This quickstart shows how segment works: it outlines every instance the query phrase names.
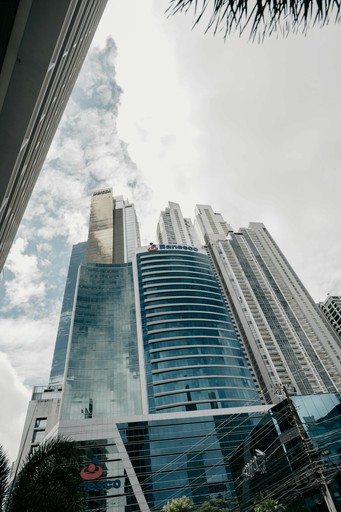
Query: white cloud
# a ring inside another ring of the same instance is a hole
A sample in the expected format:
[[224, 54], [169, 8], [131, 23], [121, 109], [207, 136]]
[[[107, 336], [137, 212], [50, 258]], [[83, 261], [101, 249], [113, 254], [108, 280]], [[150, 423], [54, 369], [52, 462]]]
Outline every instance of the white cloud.
[[[117, 194], [126, 194], [141, 203], [150, 195], [142, 174], [131, 160], [124, 143], [119, 139], [116, 126], [118, 106], [121, 90], [115, 79], [116, 46], [110, 38], [102, 49], [94, 48], [87, 57], [49, 153], [42, 173], [38, 181], [24, 220], [25, 229], [43, 241], [50, 241], [58, 236], [64, 237], [69, 245], [86, 239], [90, 196], [91, 192], [96, 188], [112, 186]], [[136, 195], [130, 185], [133, 181], [140, 194]]]
[[47, 381], [51, 364], [59, 317], [59, 308], [56, 304], [50, 305], [51, 312], [48, 318], [40, 318], [35, 320], [28, 316], [9, 317], [1, 319], [0, 350], [7, 354], [13, 366], [21, 379], [30, 384], [45, 384]]
[[116, 82], [115, 73], [116, 48], [112, 39], [108, 39], [102, 49], [96, 48], [91, 50], [86, 60], [49, 152], [45, 165], [38, 181], [19, 231], [19, 237], [11, 252], [6, 265], [6, 275], [10, 276], [3, 282], [5, 310], [9, 315], [12, 307], [17, 314], [31, 312], [35, 318], [43, 311], [48, 315], [50, 300], [61, 299], [62, 288], [58, 282], [60, 296], [56, 297], [56, 276], [61, 274], [60, 269], [66, 267], [72, 244], [82, 241], [87, 238], [87, 231], [90, 197], [93, 190], [103, 187], [112, 186], [116, 194], [123, 194], [131, 200], [143, 211], [149, 208], [150, 192], [142, 174], [130, 157], [125, 143], [119, 139], [116, 126], [118, 107], [121, 90]]
[[0, 352], [0, 387], [3, 391], [0, 396], [0, 407], [1, 411], [0, 420], [0, 433], [1, 443], [11, 461], [16, 459], [18, 452], [20, 439], [25, 419], [26, 410], [31, 393], [22, 383], [10, 362], [8, 358], [4, 353]]
[[14, 278], [5, 283], [7, 303], [14, 307], [20, 307], [23, 311], [27, 312], [31, 310], [30, 299], [42, 301], [45, 296], [45, 284], [42, 280], [42, 274], [38, 262], [38, 258], [36, 254], [29, 254], [25, 253], [28, 244], [27, 240], [18, 237], [13, 245], [6, 263], [7, 269], [14, 274]]
[[[341, 104], [339, 95], [340, 69], [336, 64], [341, 40], [339, 26], [331, 24], [321, 29], [310, 29], [307, 35], [267, 40], [262, 45], [252, 44], [245, 38], [231, 37], [224, 43], [221, 37], [203, 33], [204, 27], [191, 28], [191, 16], [181, 15], [168, 18], [163, 14], [170, 1], [134, 0], [128, 3], [118, 0], [109, 4], [96, 39], [103, 44], [103, 34], [112, 29], [119, 49], [117, 71], [124, 90], [118, 123], [120, 133], [129, 143], [129, 151], [153, 187], [153, 211], [142, 219], [144, 229], [152, 233], [160, 211], [170, 199], [180, 203], [186, 216], [192, 216], [195, 203], [209, 203], [237, 229], [253, 221], [263, 221], [315, 299], [321, 301], [331, 289], [341, 293], [339, 262], [332, 252], [341, 253], [341, 230], [334, 219], [338, 216], [341, 159], [339, 121], [341, 114]], [[328, 252], [321, 249], [321, 239], [328, 245]]]

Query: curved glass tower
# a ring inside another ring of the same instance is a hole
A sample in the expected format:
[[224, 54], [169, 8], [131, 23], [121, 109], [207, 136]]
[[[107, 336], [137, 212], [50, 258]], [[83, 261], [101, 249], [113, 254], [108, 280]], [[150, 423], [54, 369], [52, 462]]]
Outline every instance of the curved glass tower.
[[258, 404], [259, 400], [253, 380], [246, 364], [242, 350], [229, 314], [224, 303], [219, 285], [210, 265], [209, 259], [204, 251], [176, 245], [174, 249], [162, 249], [167, 246], [160, 245], [160, 250], [148, 251], [138, 254], [138, 272], [148, 398], [150, 412], [168, 412], [239, 407]]

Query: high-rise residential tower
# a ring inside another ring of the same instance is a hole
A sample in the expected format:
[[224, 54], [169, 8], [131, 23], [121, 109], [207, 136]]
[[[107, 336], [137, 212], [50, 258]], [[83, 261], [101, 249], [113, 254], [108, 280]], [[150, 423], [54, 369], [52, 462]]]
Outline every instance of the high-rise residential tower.
[[1, 37], [0, 42], [0, 149], [1, 161], [0, 184], [0, 273], [4, 265], [12, 243], [51, 143], [106, 4], [107, 0], [12, 0], [0, 2]]
[[262, 223], [251, 223], [249, 228], [243, 228], [238, 232], [229, 232], [228, 238], [218, 233], [222, 224], [220, 216], [217, 223], [212, 208], [206, 205], [198, 205], [196, 209], [196, 221], [201, 230], [220, 276], [225, 291], [243, 334], [245, 345], [262, 390], [268, 401], [275, 401], [278, 385], [284, 385], [293, 392], [303, 394], [339, 391], [341, 387], [341, 351], [336, 339], [327, 328], [318, 308], [277, 245]]
[[196, 206], [196, 212], [195, 225], [200, 234], [205, 238], [209, 237], [210, 240], [218, 239], [225, 239], [229, 233], [233, 231], [232, 227], [224, 220], [223, 216], [219, 213], [214, 212], [210, 205], [203, 205], [201, 204]]
[[157, 238], [160, 243], [169, 244], [181, 244], [187, 246], [195, 246], [200, 245], [198, 238], [193, 226], [191, 219], [183, 217], [179, 203], [169, 202], [167, 208], [161, 212], [157, 228]]
[[340, 338], [341, 338], [341, 296], [333, 295], [328, 295], [324, 302], [320, 302], [319, 305], [320, 308], [329, 322]]

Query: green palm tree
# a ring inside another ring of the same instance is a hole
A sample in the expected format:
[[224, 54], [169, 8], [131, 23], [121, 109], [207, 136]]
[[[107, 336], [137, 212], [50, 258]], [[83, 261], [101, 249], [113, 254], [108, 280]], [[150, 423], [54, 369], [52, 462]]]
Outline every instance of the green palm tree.
[[261, 39], [274, 33], [287, 35], [291, 32], [297, 32], [300, 28], [304, 33], [310, 25], [323, 25], [329, 23], [329, 21], [340, 22], [341, 18], [341, 5], [340, 0], [171, 0], [167, 12], [171, 14], [184, 11], [194, 10], [194, 25], [206, 18], [207, 30], [212, 29], [214, 33], [222, 32], [225, 38], [231, 33], [236, 31], [242, 34], [246, 28], [250, 31], [250, 39]]
[[46, 441], [42, 444], [32, 453], [27, 457], [11, 485], [9, 489], [5, 512], [59, 512], [63, 510], [70, 512], [82, 512], [84, 508], [84, 495], [80, 488], [80, 483], [78, 459], [79, 455], [76, 443], [62, 438], [57, 438]]
[[0, 447], [0, 511], [3, 510], [6, 496], [7, 495], [8, 487], [8, 482], [10, 470], [10, 466], [9, 461], [1, 445]]

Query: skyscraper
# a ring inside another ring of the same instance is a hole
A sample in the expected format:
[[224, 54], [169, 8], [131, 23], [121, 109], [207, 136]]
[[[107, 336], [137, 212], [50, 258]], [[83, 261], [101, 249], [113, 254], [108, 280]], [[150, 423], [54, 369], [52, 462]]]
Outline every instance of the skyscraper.
[[113, 263], [124, 263], [132, 260], [135, 253], [136, 248], [140, 246], [140, 240], [139, 227], [135, 211], [134, 206], [127, 201], [124, 201], [123, 196], [117, 196], [113, 197], [112, 189], [102, 189], [92, 195], [90, 213], [89, 230], [87, 248], [87, 261], [90, 262], [110, 264]]
[[65, 290], [59, 324], [56, 341], [50, 376], [50, 385], [62, 384], [64, 376], [64, 370], [76, 288], [78, 276], [78, 270], [81, 264], [86, 261], [90, 262], [94, 261], [98, 263], [121, 263], [131, 261], [136, 249], [140, 244], [140, 234], [134, 206], [120, 196], [113, 197], [112, 189], [104, 189], [93, 193], [91, 200], [89, 228], [88, 241], [73, 246], [70, 261]]
[[1, 162], [0, 185], [0, 272], [2, 269], [52, 140], [106, 4], [108, 0], [29, 0], [13, 0], [0, 3], [1, 36], [0, 41], [0, 146]]
[[175, 248], [160, 243], [158, 251], [146, 251], [142, 249], [137, 256], [137, 269], [144, 356], [145, 360], [144, 370], [146, 375], [149, 412], [166, 411], [189, 411], [205, 409], [214, 409], [245, 406], [260, 403], [252, 377], [246, 364], [237, 334], [223, 299], [221, 291], [205, 250], [176, 244]]
[[195, 225], [198, 230], [204, 238], [212, 240], [217, 239], [225, 239], [229, 233], [233, 231], [232, 227], [224, 220], [223, 216], [219, 213], [214, 212], [210, 205], [197, 205], [195, 211], [196, 215], [195, 220]]
[[69, 266], [66, 283], [62, 306], [57, 334], [49, 381], [50, 385], [60, 385], [63, 383], [65, 364], [66, 359], [69, 335], [71, 324], [75, 291], [77, 283], [78, 271], [80, 265], [85, 259], [86, 255], [87, 243], [83, 242], [73, 246]]
[[[205, 249], [193, 245], [179, 207], [175, 206], [178, 230], [173, 238], [166, 238], [170, 243], [138, 248], [131, 263], [99, 263], [92, 261], [81, 266], [75, 302], [58, 432], [77, 438], [81, 445], [96, 452], [106, 472], [107, 490], [84, 486], [90, 509], [95, 511], [97, 504], [90, 499], [94, 494], [97, 500], [106, 500], [106, 509], [145, 510], [159, 510], [171, 497], [187, 494], [196, 502], [220, 495], [232, 499], [235, 495], [233, 478], [226, 459], [267, 410], [261, 403], [254, 381], [244, 357], [239, 338]], [[109, 241], [108, 233], [102, 238], [110, 220], [105, 192], [93, 196], [89, 234], [89, 240], [93, 230], [104, 231], [98, 239]], [[99, 251], [100, 262], [104, 251]]]
[[[74, 331], [75, 297], [85, 285], [82, 279], [86, 280], [86, 273], [96, 270], [91, 263], [93, 259], [97, 260], [99, 270], [96, 277], [100, 277], [101, 265], [105, 259], [111, 263], [118, 260], [128, 263], [140, 243], [140, 235], [134, 205], [123, 200], [122, 196], [113, 197], [112, 189], [104, 189], [93, 193], [91, 200], [90, 217], [88, 241], [74, 245], [72, 250], [58, 329], [48, 385], [35, 387], [32, 396], [27, 415], [19, 453], [18, 463], [47, 435], [54, 429], [59, 418], [66, 361], [70, 335]], [[96, 278], [87, 285], [88, 296], [85, 292], [89, 307], [91, 302], [97, 304], [96, 295], [98, 291], [96, 287]], [[122, 272], [122, 266], [118, 265], [117, 270], [118, 279], [126, 272], [132, 272], [126, 267]], [[110, 276], [104, 273], [103, 281], [110, 290]], [[114, 298], [110, 295], [107, 302], [114, 302]], [[87, 266], [80, 266], [88, 260], [90, 261]], [[85, 408], [89, 410], [89, 403], [87, 403]], [[104, 296], [107, 288], [104, 288]]]
[[249, 228], [243, 228], [238, 232], [229, 231], [228, 239], [221, 234], [222, 219], [207, 205], [198, 205], [196, 209], [196, 221], [201, 230], [220, 276], [225, 292], [234, 311], [243, 336], [245, 346], [264, 395], [268, 401], [276, 401], [276, 389], [279, 384], [285, 384], [293, 393], [306, 394], [341, 390], [341, 351], [336, 339], [327, 328], [315, 303], [262, 223], [251, 223]]
[[167, 208], [161, 212], [157, 228], [157, 237], [160, 243], [169, 244], [178, 244], [194, 246], [200, 245], [197, 235], [194, 229], [191, 219], [184, 218], [179, 204], [174, 202], [169, 202]]

